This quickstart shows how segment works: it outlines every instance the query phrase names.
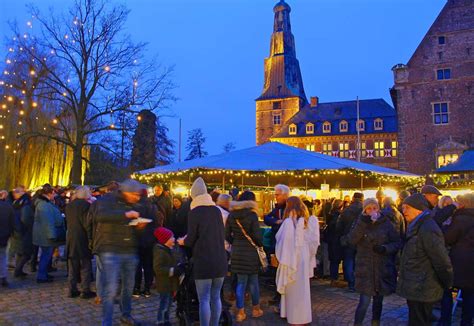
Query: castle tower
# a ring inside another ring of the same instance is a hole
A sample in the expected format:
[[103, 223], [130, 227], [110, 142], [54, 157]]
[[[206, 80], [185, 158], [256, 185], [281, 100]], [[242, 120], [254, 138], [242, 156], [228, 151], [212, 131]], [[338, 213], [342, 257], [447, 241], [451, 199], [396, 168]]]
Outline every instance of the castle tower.
[[283, 124], [287, 121], [303, 107], [308, 104], [303, 85], [299, 63], [296, 57], [295, 42], [291, 29], [290, 16], [291, 8], [284, 0], [280, 0], [274, 7], [274, 27], [271, 39], [270, 56], [265, 59], [264, 66], [265, 75], [264, 80], [264, 88], [262, 94], [256, 100], [256, 141], [257, 145], [262, 144], [268, 141], [270, 137], [279, 131]]

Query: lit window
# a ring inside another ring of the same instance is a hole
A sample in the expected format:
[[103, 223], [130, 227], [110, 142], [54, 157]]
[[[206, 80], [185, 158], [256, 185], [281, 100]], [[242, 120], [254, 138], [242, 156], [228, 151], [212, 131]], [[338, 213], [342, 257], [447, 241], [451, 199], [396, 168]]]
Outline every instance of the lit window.
[[309, 151], [315, 151], [315, 145], [313, 144], [307, 144], [306, 146], [306, 150]]
[[276, 125], [280, 125], [281, 123], [281, 115], [274, 115], [273, 118], [273, 124]]
[[295, 124], [291, 124], [289, 127], [289, 134], [292, 135], [296, 135], [297, 131], [297, 126]]
[[374, 142], [374, 149], [375, 157], [384, 157], [385, 155], [385, 146], [384, 141], [378, 141]]
[[314, 125], [315, 124], [310, 123], [306, 124], [306, 134], [314, 134]]
[[449, 108], [448, 103], [434, 103], [433, 106], [433, 121], [435, 125], [439, 125], [448, 124], [449, 122]]
[[273, 108], [274, 110], [281, 109], [281, 102], [279, 101], [277, 102], [273, 102]]
[[457, 161], [459, 157], [459, 155], [457, 154], [442, 154], [444, 155], [439, 155], [437, 160], [438, 164], [438, 168], [449, 164]]
[[348, 158], [349, 156], [349, 143], [347, 142], [343, 142], [345, 143], [339, 143], [339, 157], [344, 158]]
[[358, 130], [361, 131], [365, 131], [365, 121], [363, 120], [358, 120], [357, 127], [358, 125]]
[[374, 130], [383, 130], [383, 120], [379, 118], [378, 118], [374, 120]]
[[366, 142], [361, 142], [360, 145], [360, 154], [362, 158], [365, 158], [367, 155], [367, 146]]
[[391, 155], [392, 157], [396, 157], [398, 153], [398, 145], [397, 141], [392, 141], [391, 144]]
[[331, 131], [331, 123], [326, 121], [326, 122], [323, 123], [323, 133], [330, 133]]
[[446, 37], [444, 36], [439, 36], [438, 39], [438, 43], [439, 45], [443, 45], [446, 44]]
[[451, 79], [451, 69], [447, 68], [449, 69], [438, 69], [437, 72], [437, 80], [447, 80]]
[[340, 132], [347, 132], [348, 130], [348, 122], [344, 120], [340, 122], [339, 126]]
[[330, 155], [332, 155], [332, 144], [330, 143], [323, 143], [323, 147], [322, 145], [323, 150], [323, 154]]

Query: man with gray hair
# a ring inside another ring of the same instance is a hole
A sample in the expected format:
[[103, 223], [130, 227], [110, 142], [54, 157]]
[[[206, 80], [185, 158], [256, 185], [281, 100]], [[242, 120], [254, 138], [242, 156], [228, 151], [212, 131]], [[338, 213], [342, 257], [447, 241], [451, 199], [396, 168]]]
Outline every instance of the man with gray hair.
[[227, 194], [220, 194], [217, 199], [216, 204], [219, 209], [221, 212], [225, 228], [226, 223], [229, 213], [230, 208], [230, 204], [232, 200], [232, 196], [231, 196]]

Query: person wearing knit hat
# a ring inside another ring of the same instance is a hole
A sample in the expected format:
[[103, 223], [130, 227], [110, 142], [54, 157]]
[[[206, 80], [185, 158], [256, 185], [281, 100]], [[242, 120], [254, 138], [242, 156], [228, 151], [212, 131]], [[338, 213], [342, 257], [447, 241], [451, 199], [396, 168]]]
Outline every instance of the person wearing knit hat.
[[179, 278], [184, 272], [184, 267], [177, 262], [171, 251], [174, 247], [175, 243], [175, 239], [172, 231], [164, 227], [160, 227], [154, 230], [154, 235], [158, 242], [153, 249], [153, 267], [156, 279], [156, 290], [159, 296], [158, 303], [157, 325], [170, 325], [170, 310], [172, 302], [173, 292], [177, 291], [178, 288]]
[[396, 231], [390, 220], [381, 210], [377, 199], [373, 198], [366, 198], [363, 203], [363, 210], [361, 215], [356, 219], [355, 223], [348, 236], [348, 241], [351, 245], [356, 246], [356, 262], [355, 289], [360, 295], [359, 303], [356, 309], [354, 323], [355, 326], [362, 325], [369, 306], [372, 299], [373, 302], [372, 325], [380, 326], [384, 297], [395, 292], [395, 287], [397, 276], [395, 265], [395, 255], [401, 247], [400, 233]]
[[211, 197], [207, 192], [207, 188], [203, 179], [199, 177], [194, 182], [191, 188], [191, 209], [188, 215], [188, 232], [186, 237], [178, 239], [178, 244], [192, 249], [193, 265], [193, 274], [199, 301], [199, 317], [201, 325], [219, 325], [222, 304], [220, 296], [220, 292], [228, 269], [227, 256], [225, 245], [224, 225], [221, 212], [216, 206]]
[[450, 259], [445, 244], [445, 240], [442, 231], [433, 218], [428, 206], [429, 205], [423, 194], [413, 194], [405, 199], [402, 206], [404, 215], [408, 224], [404, 248], [401, 254], [399, 279], [397, 291], [399, 295], [407, 299], [409, 311], [409, 325], [431, 325], [433, 303], [439, 301], [443, 296], [444, 291], [452, 287], [453, 277], [453, 271]]
[[426, 199], [429, 203], [430, 205], [430, 209], [432, 209], [438, 205], [439, 197], [443, 195], [442, 194], [435, 186], [430, 185], [426, 185], [422, 187], [421, 192]]

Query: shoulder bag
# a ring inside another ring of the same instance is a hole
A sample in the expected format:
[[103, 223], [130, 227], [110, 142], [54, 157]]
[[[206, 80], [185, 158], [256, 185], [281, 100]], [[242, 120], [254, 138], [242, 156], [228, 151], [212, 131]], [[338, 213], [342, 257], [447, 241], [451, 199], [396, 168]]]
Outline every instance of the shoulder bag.
[[235, 221], [240, 228], [243, 234], [252, 246], [256, 249], [260, 262], [262, 269], [267, 269], [268, 267], [268, 263], [267, 256], [265, 252], [263, 247], [258, 247], [255, 243], [247, 233], [241, 224], [236, 218]]

